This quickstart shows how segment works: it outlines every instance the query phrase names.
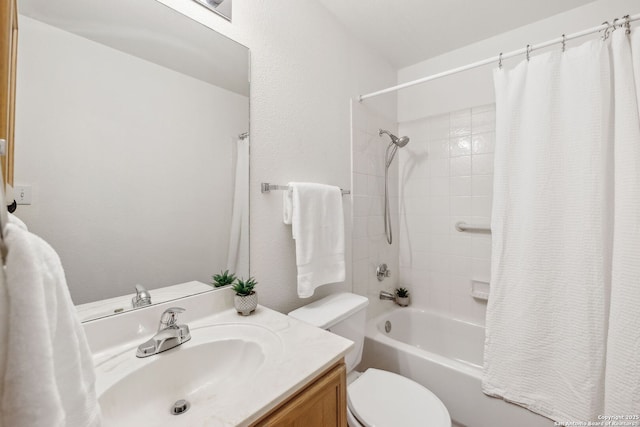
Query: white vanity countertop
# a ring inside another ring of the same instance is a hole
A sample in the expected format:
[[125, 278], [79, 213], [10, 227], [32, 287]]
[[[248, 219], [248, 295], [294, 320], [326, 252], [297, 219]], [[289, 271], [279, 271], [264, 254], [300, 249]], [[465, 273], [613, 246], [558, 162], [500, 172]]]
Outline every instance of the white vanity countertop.
[[[106, 348], [89, 335], [104, 332], [104, 318], [101, 326], [93, 330], [89, 327], [87, 333], [94, 352], [97, 381], [96, 385], [99, 396], [107, 389], [145, 363], [151, 363], [189, 346], [196, 346], [198, 334], [205, 334], [208, 326], [223, 326], [230, 331], [237, 324], [240, 330], [247, 325], [257, 326], [274, 337], [274, 350], [267, 350], [267, 360], [241, 391], [219, 390], [207, 401], [211, 409], [205, 416], [199, 415], [197, 419], [188, 420], [187, 413], [167, 419], [168, 426], [186, 425], [209, 426], [247, 426], [299, 391], [312, 379], [340, 360], [354, 346], [351, 341], [259, 305], [257, 309], [251, 316], [240, 316], [233, 308], [226, 308], [214, 314], [197, 319], [185, 319], [191, 330], [192, 340], [166, 352], [143, 359], [136, 358], [135, 353], [138, 345], [153, 335], [147, 330], [142, 338], [131, 339], [132, 335], [128, 334], [126, 341]], [[228, 307], [230, 291], [212, 292], [225, 299]], [[136, 327], [144, 332], [144, 322], [138, 322]], [[114, 327], [123, 328], [120, 320]], [[137, 411], [134, 404], [130, 411]], [[211, 360], [209, 364], [215, 364], [217, 360]], [[105, 427], [111, 425], [106, 421]]]

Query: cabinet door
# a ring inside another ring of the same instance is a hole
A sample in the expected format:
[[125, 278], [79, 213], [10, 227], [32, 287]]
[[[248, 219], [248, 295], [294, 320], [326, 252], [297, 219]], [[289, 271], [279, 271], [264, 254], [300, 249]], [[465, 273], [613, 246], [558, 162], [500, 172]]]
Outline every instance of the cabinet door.
[[347, 427], [346, 412], [346, 372], [345, 365], [341, 363], [317, 379], [309, 386], [273, 412], [254, 425], [258, 426], [299, 427]]
[[15, 104], [15, 89], [18, 28], [16, 0], [0, 0], [0, 23], [1, 27], [0, 34], [0, 139], [5, 139], [4, 152], [0, 157], [0, 164], [2, 168], [3, 183], [13, 185], [13, 164], [14, 142]]

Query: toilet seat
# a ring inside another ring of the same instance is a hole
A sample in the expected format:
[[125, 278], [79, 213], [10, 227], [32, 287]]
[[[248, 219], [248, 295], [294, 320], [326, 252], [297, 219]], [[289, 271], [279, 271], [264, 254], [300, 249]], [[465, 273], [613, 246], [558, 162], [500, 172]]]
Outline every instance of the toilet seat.
[[449, 414], [445, 406], [430, 390], [407, 378], [384, 370], [369, 368], [357, 379], [348, 386], [348, 408], [356, 419], [364, 426], [389, 427], [401, 426], [406, 427], [423, 427], [427, 425], [431, 427], [451, 427], [451, 422]]

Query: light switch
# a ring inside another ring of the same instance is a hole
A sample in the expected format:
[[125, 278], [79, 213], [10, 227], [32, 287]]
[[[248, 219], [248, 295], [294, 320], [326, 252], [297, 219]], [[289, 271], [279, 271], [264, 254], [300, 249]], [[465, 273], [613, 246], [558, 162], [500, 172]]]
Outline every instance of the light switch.
[[14, 194], [15, 200], [18, 205], [30, 205], [32, 198], [32, 186], [24, 186], [16, 185], [14, 188]]

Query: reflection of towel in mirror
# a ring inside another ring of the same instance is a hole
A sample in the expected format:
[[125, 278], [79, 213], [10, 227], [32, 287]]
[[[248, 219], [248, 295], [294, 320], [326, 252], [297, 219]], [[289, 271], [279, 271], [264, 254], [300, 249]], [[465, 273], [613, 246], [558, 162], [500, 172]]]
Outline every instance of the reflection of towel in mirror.
[[95, 393], [95, 376], [91, 352], [71, 299], [60, 260], [56, 252], [42, 239], [10, 222], [5, 229], [5, 241], [8, 251], [6, 262], [6, 289], [8, 297], [8, 317], [1, 321], [8, 323], [8, 334], [5, 349], [6, 364], [2, 384], [1, 414], [4, 426], [85, 427], [101, 425], [101, 416]]
[[291, 211], [287, 208], [288, 196], [285, 200], [285, 222], [289, 214], [292, 226], [292, 234], [296, 244], [296, 260], [298, 272], [298, 297], [305, 298], [312, 296], [317, 287], [326, 284], [345, 281], [345, 254], [344, 217], [341, 191], [339, 187], [312, 183], [289, 183], [291, 202]]

